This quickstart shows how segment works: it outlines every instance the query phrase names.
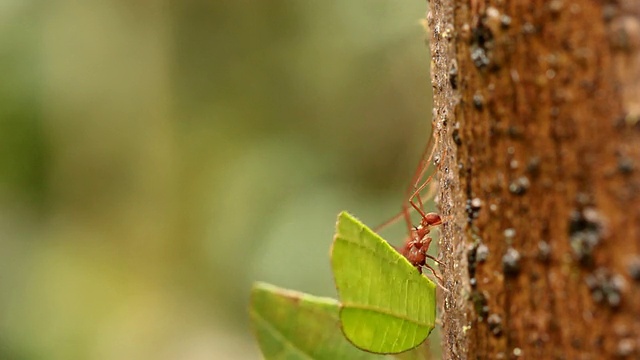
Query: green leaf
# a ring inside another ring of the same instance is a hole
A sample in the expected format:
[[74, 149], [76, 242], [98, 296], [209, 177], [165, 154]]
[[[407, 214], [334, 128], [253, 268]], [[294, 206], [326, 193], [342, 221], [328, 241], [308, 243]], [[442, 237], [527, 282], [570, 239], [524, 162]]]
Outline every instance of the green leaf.
[[345, 339], [340, 330], [339, 315], [339, 304], [335, 299], [317, 297], [280, 288], [264, 283], [255, 283], [252, 289], [250, 309], [250, 315], [259, 344], [265, 359], [325, 359], [329, 360], [352, 359], [381, 359], [381, 356], [364, 352], [356, 348]]
[[332, 247], [332, 268], [341, 303], [340, 318], [343, 332], [347, 339], [357, 347], [367, 351], [386, 354], [398, 353], [414, 348], [423, 342], [434, 328], [436, 311], [435, 284], [416, 270], [406, 259], [397, 252], [384, 240], [348, 213], [343, 212], [338, 216], [337, 231]]

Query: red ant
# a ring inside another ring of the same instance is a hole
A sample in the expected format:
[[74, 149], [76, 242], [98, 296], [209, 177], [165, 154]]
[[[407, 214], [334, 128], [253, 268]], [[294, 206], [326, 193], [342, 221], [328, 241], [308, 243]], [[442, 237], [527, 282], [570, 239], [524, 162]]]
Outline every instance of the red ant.
[[431, 271], [438, 281], [443, 282], [440, 276], [435, 271], [426, 261], [427, 259], [431, 259], [442, 266], [441, 262], [427, 252], [433, 239], [428, 235], [430, 232], [430, 226], [436, 226], [442, 224], [442, 220], [441, 216], [435, 213], [428, 213], [423, 217], [420, 225], [412, 228], [411, 235], [407, 240], [401, 250], [402, 255], [406, 257], [408, 261], [422, 273], [422, 268], [425, 267]]
[[[427, 264], [427, 259], [431, 259], [442, 266], [441, 262], [427, 252], [433, 239], [429, 235], [430, 231], [430, 227], [439, 225], [443, 222], [442, 218], [439, 214], [431, 212], [425, 214], [421, 194], [422, 190], [426, 188], [434, 176], [430, 175], [419, 187], [418, 184], [424, 176], [430, 164], [435, 152], [435, 147], [431, 147], [431, 141], [436, 137], [434, 135], [425, 149], [422, 159], [417, 168], [413, 178], [412, 183], [407, 189], [408, 199], [404, 204], [401, 212], [381, 225], [376, 228], [377, 231], [393, 223], [404, 216], [407, 226], [409, 236], [400, 250], [400, 252], [421, 274], [423, 267], [428, 268], [440, 283], [443, 283], [442, 278], [438, 275], [431, 265]], [[417, 226], [413, 226], [410, 215], [411, 209], [409, 205], [419, 213], [421, 217], [421, 223]], [[414, 200], [417, 199], [417, 205]]]

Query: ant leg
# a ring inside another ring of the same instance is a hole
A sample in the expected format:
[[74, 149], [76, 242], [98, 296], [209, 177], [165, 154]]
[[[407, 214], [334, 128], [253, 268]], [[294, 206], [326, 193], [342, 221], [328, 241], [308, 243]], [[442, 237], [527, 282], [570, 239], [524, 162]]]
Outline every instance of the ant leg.
[[[403, 206], [403, 209], [392, 217], [387, 220], [374, 228], [372, 229], [376, 232], [378, 232], [390, 226], [406, 216], [405, 212], [405, 208]], [[410, 212], [413, 211], [413, 208], [406, 209]]]
[[433, 178], [435, 174], [431, 174], [423, 184], [416, 188], [413, 188], [416, 190], [411, 194], [410, 199], [411, 202], [416, 196], [419, 200], [420, 204], [422, 204], [421, 199], [419, 195], [429, 184]]
[[[427, 187], [433, 178], [435, 174], [431, 174], [422, 184], [423, 185], [418, 186], [418, 183], [416, 182], [412, 185], [412, 189], [410, 189], [414, 192], [410, 192], [410, 195], [408, 199], [411, 203], [416, 197], [418, 200], [419, 205], [420, 203], [420, 207], [423, 207], [422, 199], [419, 195], [422, 190]], [[426, 173], [426, 167], [425, 169], [421, 174], [420, 180], [424, 174], [425, 171]]]
[[[422, 199], [418, 193], [425, 188], [430, 181], [433, 175], [428, 178], [419, 188], [418, 192], [414, 191], [418, 188], [418, 183], [420, 182], [428, 168], [435, 153], [435, 148], [433, 145], [437, 138], [437, 133], [432, 131], [433, 135], [429, 139], [428, 143], [424, 150], [417, 168], [409, 186], [407, 187], [406, 191], [407, 201], [412, 203], [414, 198], [418, 197], [418, 201], [420, 209], [424, 209], [424, 207]], [[408, 233], [410, 234], [412, 223], [410, 217], [410, 213], [413, 209], [417, 209], [414, 203], [411, 207], [403, 206], [402, 210], [391, 218], [374, 228], [374, 231], [377, 232], [393, 224], [404, 217], [407, 223]], [[418, 212], [423, 216], [425, 215], [424, 210]]]
[[[424, 211], [413, 203], [415, 196], [415, 190], [429, 167], [435, 153], [435, 145], [437, 135], [435, 134], [429, 138], [427, 145], [424, 150], [417, 168], [410, 185], [406, 188], [406, 194], [408, 197], [406, 201], [410, 203], [412, 207], [418, 211], [423, 218], [425, 215]], [[405, 201], [403, 205], [403, 210], [405, 214], [405, 219], [410, 232], [411, 224], [411, 220], [408, 208]], [[419, 201], [422, 204], [421, 198]]]
[[419, 163], [410, 185], [407, 190], [407, 195], [411, 190], [416, 188], [417, 184], [419, 183], [430, 164], [435, 152], [435, 147], [432, 143], [436, 143], [435, 139], [437, 136], [436, 132], [432, 134], [434, 135], [430, 137], [428, 142], [421, 156], [421, 159]]
[[[423, 155], [423, 159], [419, 167], [419, 171], [415, 175], [413, 179], [413, 183], [408, 190], [408, 194], [411, 194], [408, 199], [411, 203], [417, 197], [418, 202], [421, 209], [424, 209], [422, 198], [418, 195], [431, 181], [435, 174], [431, 174], [419, 187], [418, 185], [421, 180], [424, 176], [431, 164], [433, 158], [435, 154], [435, 146], [431, 148], [430, 153], [426, 159], [424, 159], [426, 156], [426, 151]], [[438, 136], [435, 133], [432, 139], [434, 139]]]
[[[413, 208], [420, 209], [418, 210], [423, 218], [425, 217], [425, 211], [424, 204], [420, 195], [418, 194], [420, 193], [414, 193], [409, 201]], [[417, 198], [418, 207], [416, 208], [416, 204], [413, 199], [416, 198]]]
[[[423, 198], [429, 199], [432, 198], [436, 191], [436, 187], [432, 185], [435, 185], [431, 181], [435, 174], [431, 174], [419, 187], [414, 187], [414, 193], [412, 194], [410, 199], [412, 200], [417, 197], [418, 204], [423, 211], [425, 210], [423, 200]], [[428, 187], [428, 193], [424, 196], [420, 195], [421, 192]]]
[[435, 271], [430, 265], [426, 264], [425, 263], [424, 267], [428, 268], [434, 276], [436, 279], [436, 285], [446, 292], [449, 292], [449, 290], [445, 288], [442, 284], [444, 284], [444, 282], [442, 279]]
[[425, 254], [426, 257], [432, 260], [438, 264], [442, 266], [444, 266], [444, 264], [442, 262], [438, 260], [433, 256], [429, 254]]
[[435, 146], [431, 143], [437, 143], [437, 133], [432, 130], [432, 135], [429, 139], [429, 141], [422, 155], [421, 160], [412, 180], [411, 186], [407, 189], [407, 194], [408, 194], [417, 187], [418, 184], [423, 177], [431, 162], [435, 154]]
[[[423, 154], [423, 160], [420, 164], [418, 170], [414, 176], [412, 186], [408, 189], [410, 192], [412, 187], [413, 193], [409, 197], [409, 201], [413, 207], [417, 209], [424, 218], [424, 205], [422, 201], [422, 197], [419, 195], [422, 190], [427, 187], [433, 178], [435, 174], [431, 174], [418, 188], [418, 184], [423, 177], [430, 165], [433, 158], [435, 154], [435, 145], [430, 150], [431, 151], [427, 158], [427, 155], [431, 142], [437, 142], [438, 134], [435, 130], [432, 130], [432, 135], [430, 138], [429, 143]], [[423, 211], [418, 210], [413, 200], [417, 197], [418, 202], [419, 206]]]
[[395, 215], [381, 224], [372, 229], [376, 232], [378, 232], [387, 227], [395, 223], [399, 220], [404, 217], [404, 211], [401, 211]]
[[[437, 190], [436, 183], [431, 182], [432, 179], [434, 175], [433, 173], [419, 188], [416, 188], [417, 193], [416, 192], [416, 196], [421, 203], [424, 199], [429, 199], [433, 197]], [[418, 197], [417, 195], [426, 187], [427, 191], [426, 195]]]
[[411, 200], [409, 202], [412, 207], [420, 214], [422, 218], [425, 218], [426, 216], [426, 214], [420, 206], [416, 205], [416, 203]]
[[[422, 185], [418, 187], [419, 188], [414, 187], [415, 191], [411, 194], [408, 200], [410, 204], [423, 218], [426, 217], [426, 213], [424, 211], [424, 205], [422, 199], [420, 195], [420, 192], [429, 184], [433, 177], [432, 173]], [[414, 200], [415, 198], [417, 198], [418, 206]]]
[[410, 212], [410, 208], [404, 202], [402, 212], [404, 216], [406, 225], [407, 227], [407, 235], [408, 233], [410, 237], [412, 233], [413, 225], [411, 219]]

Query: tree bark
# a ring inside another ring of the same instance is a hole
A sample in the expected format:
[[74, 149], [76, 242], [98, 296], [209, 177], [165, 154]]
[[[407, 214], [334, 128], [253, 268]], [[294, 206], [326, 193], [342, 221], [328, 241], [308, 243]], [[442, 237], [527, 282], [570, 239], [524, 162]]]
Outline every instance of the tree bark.
[[532, 1], [432, 0], [427, 21], [431, 33], [432, 77], [434, 92], [434, 127], [437, 137], [440, 192], [438, 205], [446, 220], [440, 241], [445, 287], [450, 291], [443, 293], [443, 353], [445, 359], [573, 359], [640, 358], [640, 0], [615, 1], [575, 0]]

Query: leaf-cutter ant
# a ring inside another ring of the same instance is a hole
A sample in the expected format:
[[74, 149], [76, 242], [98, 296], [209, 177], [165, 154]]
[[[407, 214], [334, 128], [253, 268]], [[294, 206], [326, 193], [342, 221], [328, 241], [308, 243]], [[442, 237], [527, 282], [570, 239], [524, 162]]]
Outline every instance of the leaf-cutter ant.
[[[431, 144], [436, 137], [434, 134], [424, 151], [411, 183], [407, 190], [407, 200], [403, 204], [402, 211], [375, 229], [377, 231], [391, 224], [404, 217], [407, 226], [408, 236], [404, 244], [398, 251], [422, 274], [423, 267], [429, 269], [433, 274], [440, 284], [444, 283], [442, 279], [431, 265], [426, 260], [430, 259], [443, 266], [443, 264], [427, 252], [433, 240], [429, 235], [431, 227], [439, 225], [443, 223], [443, 219], [439, 214], [431, 212], [427, 213], [425, 211], [421, 193], [430, 183], [433, 178], [433, 174], [423, 181], [424, 176], [432, 161], [435, 151], [435, 147]], [[421, 220], [419, 226], [414, 226], [410, 216], [413, 209], [420, 214]], [[422, 180], [422, 185], [418, 185]], [[430, 193], [427, 198], [431, 196]]]

